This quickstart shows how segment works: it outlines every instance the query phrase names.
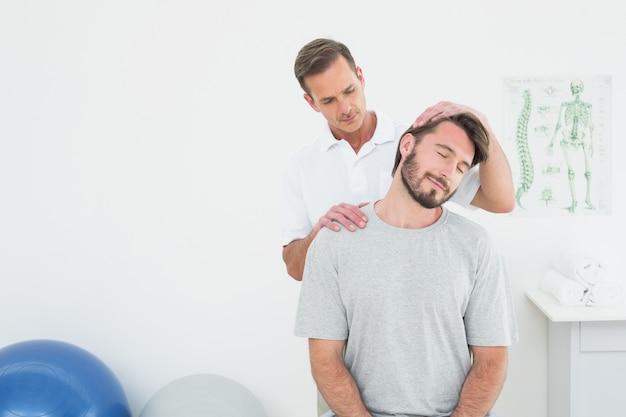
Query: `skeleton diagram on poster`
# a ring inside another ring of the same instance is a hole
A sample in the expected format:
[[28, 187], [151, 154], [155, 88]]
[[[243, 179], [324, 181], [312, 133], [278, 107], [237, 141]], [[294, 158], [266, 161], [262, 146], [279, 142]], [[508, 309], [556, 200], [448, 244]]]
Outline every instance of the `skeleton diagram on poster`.
[[566, 77], [522, 77], [505, 79], [505, 139], [503, 145], [511, 165], [516, 195], [516, 208], [513, 213], [517, 215], [570, 215], [611, 214], [611, 76]]

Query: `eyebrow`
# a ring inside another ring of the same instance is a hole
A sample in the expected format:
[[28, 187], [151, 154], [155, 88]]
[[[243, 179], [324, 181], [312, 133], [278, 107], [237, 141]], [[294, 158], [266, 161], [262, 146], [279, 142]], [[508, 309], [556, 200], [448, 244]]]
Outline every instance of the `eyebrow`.
[[[345, 94], [346, 93], [350, 90], [354, 88], [355, 88], [355, 83], [351, 84], [341, 91], [341, 94]], [[333, 100], [337, 97], [335, 96], [332, 96], [328, 97], [323, 97], [319, 99], [320, 102], [324, 101]]]
[[[451, 153], [452, 155], [456, 156], [456, 152], [450, 147], [448, 145], [442, 144], [438, 144], [438, 143], [434, 145], [437, 147], [439, 147], [444, 149]], [[471, 167], [471, 163], [469, 163], [466, 161], [463, 160], [459, 162], [463, 165], [468, 169], [472, 168]]]

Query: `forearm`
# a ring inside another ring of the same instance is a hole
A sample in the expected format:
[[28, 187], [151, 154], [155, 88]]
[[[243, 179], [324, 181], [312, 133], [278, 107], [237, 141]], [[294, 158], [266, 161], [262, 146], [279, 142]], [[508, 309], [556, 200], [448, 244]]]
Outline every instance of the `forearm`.
[[283, 259], [287, 269], [287, 273], [293, 278], [298, 281], [302, 280], [306, 255], [308, 249], [312, 241], [310, 235], [302, 239], [295, 240], [283, 247]]
[[480, 187], [479, 192], [472, 204], [491, 212], [498, 213], [507, 213], [512, 211], [515, 207], [515, 193], [511, 170], [509, 162], [499, 143], [490, 127], [486, 125], [489, 135], [490, 142], [488, 159], [479, 166]]
[[484, 361], [475, 362], [472, 366], [463, 386], [458, 404], [451, 416], [452, 417], [483, 417], [487, 415], [495, 403], [503, 386], [506, 376], [507, 363], [506, 354], [506, 348], [499, 348], [504, 350], [497, 359]]
[[307, 251], [313, 240], [322, 227], [322, 223], [317, 223], [309, 234], [304, 238], [295, 240], [283, 247], [283, 260], [286, 266], [288, 274], [297, 281], [302, 281]]
[[318, 361], [316, 364], [312, 363], [312, 374], [319, 390], [329, 406], [338, 417], [371, 417], [363, 402], [357, 385], [349, 371], [342, 362], [325, 363]]

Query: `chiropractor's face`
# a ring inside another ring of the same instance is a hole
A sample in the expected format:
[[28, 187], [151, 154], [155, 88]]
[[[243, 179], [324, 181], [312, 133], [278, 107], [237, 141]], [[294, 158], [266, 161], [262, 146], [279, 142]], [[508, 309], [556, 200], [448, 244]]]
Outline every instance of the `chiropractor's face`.
[[352, 70], [344, 57], [339, 56], [325, 72], [305, 77], [305, 82], [310, 94], [305, 94], [304, 98], [313, 109], [321, 113], [332, 127], [348, 133], [356, 132], [362, 126], [367, 113], [364, 92], [364, 81], [361, 69], [357, 68], [356, 73]]

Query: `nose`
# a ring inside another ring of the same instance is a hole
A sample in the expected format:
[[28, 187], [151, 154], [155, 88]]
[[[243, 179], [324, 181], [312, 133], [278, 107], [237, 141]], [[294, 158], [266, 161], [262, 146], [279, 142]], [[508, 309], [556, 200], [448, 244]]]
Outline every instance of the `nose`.
[[441, 176], [447, 179], [451, 179], [456, 169], [456, 162], [451, 160], [452, 159], [448, 159], [444, 165], [442, 167], [440, 172]]
[[338, 100], [339, 110], [342, 114], [349, 114], [351, 111], [351, 106], [350, 101], [342, 97], [341, 96]]

